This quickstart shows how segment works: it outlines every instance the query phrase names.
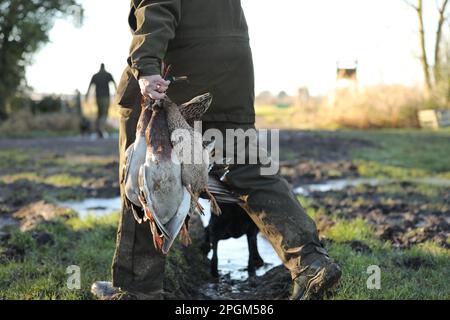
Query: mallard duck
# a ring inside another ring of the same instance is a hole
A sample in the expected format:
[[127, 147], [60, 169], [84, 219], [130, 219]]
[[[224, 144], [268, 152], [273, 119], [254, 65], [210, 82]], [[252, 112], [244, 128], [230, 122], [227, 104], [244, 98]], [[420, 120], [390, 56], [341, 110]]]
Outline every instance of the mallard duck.
[[190, 209], [191, 197], [186, 187], [182, 186], [181, 165], [172, 149], [165, 111], [160, 106], [160, 102], [153, 104], [153, 113], [145, 134], [147, 150], [146, 152], [145, 163], [141, 166], [139, 174], [139, 184], [141, 192], [140, 200], [145, 212], [145, 220], [149, 220], [154, 243], [155, 247], [164, 253], [168, 252], [175, 238], [179, 233], [188, 214]]
[[199, 202], [199, 196], [203, 191], [211, 201], [212, 212], [220, 215], [220, 209], [214, 197], [208, 190], [208, 174], [210, 167], [210, 154], [214, 146], [214, 142], [204, 147], [201, 132], [195, 132], [193, 128], [189, 125], [181, 113], [179, 107], [167, 97], [162, 104], [167, 114], [167, 121], [168, 127], [171, 137], [171, 141], [175, 152], [182, 165], [182, 182], [191, 196], [192, 201], [202, 213], [203, 209]]
[[125, 158], [122, 175], [123, 178], [124, 190], [125, 195], [130, 202], [132, 212], [138, 223], [142, 223], [142, 206], [139, 199], [140, 191], [138, 181], [138, 176], [140, 168], [144, 162], [146, 157], [146, 149], [147, 151], [145, 133], [152, 116], [152, 110], [149, 99], [143, 99], [141, 108], [141, 112], [137, 127], [135, 141], [127, 149], [125, 153]]
[[[152, 100], [147, 97], [143, 97], [141, 105], [141, 112], [136, 131], [136, 140], [127, 149], [125, 153], [125, 158], [122, 177], [124, 185], [124, 191], [127, 198], [130, 202], [131, 209], [135, 219], [140, 225], [144, 217], [141, 203], [139, 200], [140, 191], [138, 181], [138, 176], [140, 167], [144, 163], [147, 151], [145, 133], [152, 115]], [[180, 106], [180, 111], [187, 122], [193, 125], [195, 121], [200, 121], [202, 116], [208, 109], [212, 100], [211, 94], [207, 93], [196, 97]]]

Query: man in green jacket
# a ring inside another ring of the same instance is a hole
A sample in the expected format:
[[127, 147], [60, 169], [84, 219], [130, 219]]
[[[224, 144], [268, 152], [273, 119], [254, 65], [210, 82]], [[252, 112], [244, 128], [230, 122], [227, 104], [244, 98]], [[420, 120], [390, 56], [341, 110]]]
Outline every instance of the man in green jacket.
[[[253, 129], [255, 120], [254, 103], [254, 72], [247, 25], [241, 5], [240, 0], [132, 0], [129, 21], [133, 36], [128, 65], [121, 80], [118, 91], [118, 103], [121, 107], [120, 136], [120, 162], [122, 167], [126, 148], [134, 141], [137, 121], [140, 113], [140, 92], [156, 99], [164, 98], [165, 92], [175, 103], [183, 103], [200, 94], [211, 92], [214, 98], [212, 105], [203, 118], [203, 129], [215, 128], [223, 132], [227, 129]], [[341, 274], [339, 266], [331, 260], [320, 243], [314, 221], [306, 215], [287, 182], [277, 175], [267, 176], [261, 175], [261, 165], [249, 164], [245, 165], [233, 165], [225, 180], [228, 186], [246, 199], [245, 208], [248, 214], [271, 243], [286, 267], [290, 270], [294, 284], [293, 299], [317, 298], [337, 283]], [[154, 250], [148, 226], [136, 224], [131, 212], [124, 207], [119, 227], [116, 251], [113, 263], [113, 286], [132, 293], [143, 299], [157, 299], [162, 297], [164, 264], [164, 256]], [[173, 66], [171, 75], [188, 76], [189, 82], [170, 83], [161, 77], [161, 60]]]
[[105, 127], [108, 115], [110, 103], [110, 91], [109, 86], [111, 82], [116, 88], [116, 84], [113, 77], [110, 73], [106, 71], [104, 63], [102, 63], [98, 72], [92, 76], [86, 95], [86, 101], [92, 86], [95, 86], [96, 97], [97, 111], [97, 116], [95, 124], [97, 134], [99, 138], [103, 138], [105, 131]]

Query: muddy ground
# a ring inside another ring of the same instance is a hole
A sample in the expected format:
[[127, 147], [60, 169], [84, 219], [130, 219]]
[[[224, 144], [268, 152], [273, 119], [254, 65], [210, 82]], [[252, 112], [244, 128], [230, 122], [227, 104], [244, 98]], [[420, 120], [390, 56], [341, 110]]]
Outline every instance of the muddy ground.
[[[39, 138], [26, 140], [0, 140], [0, 225], [20, 223], [22, 230], [32, 230], [37, 224], [66, 215], [66, 211], [54, 205], [55, 201], [89, 198], [111, 198], [119, 195], [117, 176], [118, 170], [117, 139], [93, 140], [86, 138]], [[351, 220], [359, 217], [372, 225], [379, 239], [391, 242], [394, 247], [405, 248], [431, 240], [444, 248], [449, 248], [448, 236], [450, 229], [450, 188], [430, 188], [407, 182], [398, 181], [387, 185], [350, 187], [343, 190], [309, 193], [307, 206], [321, 213], [314, 216], [322, 234], [335, 224], [335, 219]], [[244, 282], [232, 280], [224, 274], [218, 283], [208, 275], [208, 261], [200, 252], [202, 233], [198, 220], [194, 225], [194, 246], [187, 250], [179, 247], [177, 256], [171, 259], [166, 284], [168, 298], [178, 298], [283, 299], [287, 298], [290, 285], [289, 273], [281, 267], [274, 268], [262, 277], [254, 278]], [[334, 179], [354, 179], [360, 176], [359, 164], [353, 160], [355, 151], [379, 147], [373, 140], [355, 137], [338, 137], [331, 133], [281, 131], [281, 174], [295, 186], [322, 182]], [[0, 259], [19, 259], [25, 253], [19, 248], [6, 246]], [[349, 244], [354, 252], [371, 251], [369, 247], [357, 241]], [[40, 233], [33, 236], [38, 241], [48, 244], [52, 242], [51, 236]], [[9, 233], [0, 231], [0, 242], [7, 243]], [[201, 264], [194, 267], [186, 266], [185, 262], [194, 260]], [[329, 240], [324, 239], [325, 244], [329, 245]]]

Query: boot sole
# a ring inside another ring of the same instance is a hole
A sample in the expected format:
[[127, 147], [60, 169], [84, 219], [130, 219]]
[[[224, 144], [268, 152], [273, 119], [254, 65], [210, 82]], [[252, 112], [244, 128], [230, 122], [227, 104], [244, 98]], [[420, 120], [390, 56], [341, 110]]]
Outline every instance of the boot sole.
[[335, 287], [341, 277], [342, 273], [340, 268], [337, 264], [333, 263], [323, 268], [309, 281], [304, 294], [301, 300], [317, 300], [322, 299], [325, 294], [329, 291]]

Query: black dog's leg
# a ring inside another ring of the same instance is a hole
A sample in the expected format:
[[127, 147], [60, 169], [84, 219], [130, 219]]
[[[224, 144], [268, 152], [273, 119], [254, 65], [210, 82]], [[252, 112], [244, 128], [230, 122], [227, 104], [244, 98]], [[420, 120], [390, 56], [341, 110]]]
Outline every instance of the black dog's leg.
[[220, 277], [219, 276], [218, 269], [218, 251], [217, 253], [218, 245], [218, 241], [215, 239], [213, 239], [212, 243], [213, 257], [212, 255], [211, 266], [211, 275], [216, 278]]
[[258, 231], [255, 225], [255, 229], [251, 230], [247, 233], [247, 237], [249, 252], [248, 270], [249, 276], [254, 276], [256, 272], [256, 269], [263, 266], [264, 262], [260, 255], [258, 251], [257, 244], [257, 235]]
[[211, 249], [211, 244], [210, 237], [209, 232], [210, 234], [209, 227], [210, 226], [208, 226], [204, 228], [204, 237], [203, 242], [201, 246], [201, 250], [205, 256], [206, 255], [207, 255]]

